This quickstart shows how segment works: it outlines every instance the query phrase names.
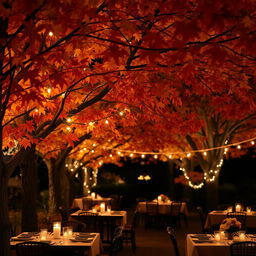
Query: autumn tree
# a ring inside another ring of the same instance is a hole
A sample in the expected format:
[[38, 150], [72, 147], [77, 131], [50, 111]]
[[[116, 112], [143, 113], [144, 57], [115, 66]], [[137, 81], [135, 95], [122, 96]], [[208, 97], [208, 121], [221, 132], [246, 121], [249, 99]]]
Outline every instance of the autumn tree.
[[[144, 113], [145, 118], [157, 121], [155, 111], [162, 115], [168, 104], [179, 106], [182, 102], [179, 91], [185, 84], [201, 96], [201, 84], [197, 82], [199, 78], [214, 90], [224, 87], [223, 83], [217, 83], [219, 72], [215, 73], [211, 65], [220, 70], [230, 84], [230, 91], [240, 91], [248, 85], [248, 76], [254, 81], [255, 46], [255, 35], [254, 31], [255, 21], [255, 1], [245, 0], [232, 3], [228, 0], [220, 1], [170, 1], [136, 1], [131, 5], [129, 1], [32, 1], [16, 1], [1, 2], [0, 61], [1, 78], [0, 135], [1, 146], [0, 157], [0, 231], [2, 235], [0, 241], [0, 255], [8, 256], [9, 248], [7, 193], [8, 179], [16, 166], [31, 152], [30, 148], [47, 138], [47, 136], [61, 125], [66, 123], [67, 118], [79, 114], [78, 122], [88, 122], [89, 118], [84, 110], [108, 95], [108, 102], [120, 101], [124, 104], [131, 102]], [[11, 148], [15, 146], [17, 152], [6, 159], [4, 155], [4, 148]], [[169, 115], [168, 121], [175, 123]]]

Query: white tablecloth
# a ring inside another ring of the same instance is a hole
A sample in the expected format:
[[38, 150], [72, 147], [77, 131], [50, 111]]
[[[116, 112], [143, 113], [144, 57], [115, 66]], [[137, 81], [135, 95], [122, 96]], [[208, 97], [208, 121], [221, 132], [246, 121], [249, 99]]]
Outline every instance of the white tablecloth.
[[230, 254], [230, 247], [228, 239], [227, 241], [226, 241], [215, 243], [195, 243], [194, 241], [198, 239], [192, 239], [191, 235], [197, 235], [195, 234], [188, 234], [186, 240], [186, 256], [229, 256]]
[[[47, 238], [47, 240], [51, 241], [51, 246], [58, 247], [76, 247], [76, 246], [80, 247], [84, 247], [89, 248], [88, 256], [96, 256], [100, 255], [101, 247], [100, 235], [99, 233], [95, 233], [96, 235], [91, 242], [76, 242], [78, 241], [72, 242], [71, 240], [67, 239], [64, 240], [62, 236], [60, 239], [53, 239], [53, 238], [50, 234]], [[23, 240], [16, 241], [16, 240], [19, 236], [12, 238], [10, 244], [12, 249], [15, 249], [15, 245], [18, 243], [24, 242], [24, 240], [22, 241]], [[39, 237], [37, 236], [36, 238], [36, 236], [32, 239], [28, 241], [39, 241]], [[25, 232], [21, 234], [24, 234], [28, 232]], [[12, 255], [14, 255], [13, 252]]]
[[[213, 225], [222, 223], [222, 221], [226, 218], [227, 212], [227, 211], [223, 210], [225, 211], [213, 211], [208, 214], [207, 217], [205, 224], [205, 227], [206, 229]], [[246, 213], [246, 227], [249, 228], [256, 228], [256, 212], [248, 212], [250, 213]]]

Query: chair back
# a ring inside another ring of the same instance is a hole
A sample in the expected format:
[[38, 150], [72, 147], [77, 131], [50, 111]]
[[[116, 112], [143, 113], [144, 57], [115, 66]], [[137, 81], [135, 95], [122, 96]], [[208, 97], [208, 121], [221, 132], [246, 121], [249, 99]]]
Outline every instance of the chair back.
[[83, 211], [79, 213], [78, 214], [77, 219], [81, 222], [85, 224], [86, 226], [86, 232], [99, 232], [98, 213], [91, 212], [87, 211]]
[[231, 244], [230, 247], [230, 255], [233, 256], [256, 256], [256, 242], [250, 241], [246, 241], [244, 242], [236, 242]]
[[158, 203], [156, 202], [146, 202], [146, 206], [147, 214], [150, 215], [155, 216], [153, 215], [158, 215]]
[[86, 224], [80, 221], [73, 220], [71, 221], [64, 221], [62, 222], [62, 226], [71, 226], [73, 227], [73, 231], [76, 232], [84, 232], [88, 231], [86, 229]]
[[197, 206], [196, 209], [197, 212], [199, 216], [201, 224], [202, 233], [205, 233], [205, 227], [204, 229], [205, 221], [205, 215], [202, 207], [201, 206]]
[[246, 213], [244, 212], [228, 212], [226, 216], [228, 217], [226, 218], [236, 218], [240, 223], [241, 221], [241, 229], [245, 230], [246, 228]]
[[110, 256], [116, 256], [122, 245], [122, 236], [123, 228], [121, 227], [116, 227], [114, 234], [114, 236], [111, 242], [110, 250], [109, 255]]
[[173, 247], [175, 255], [175, 256], [179, 256], [179, 254], [180, 256], [179, 251], [176, 238], [174, 229], [173, 228], [168, 226], [167, 228], [167, 232], [171, 240]]
[[175, 202], [171, 203], [170, 211], [170, 215], [173, 216], [179, 216], [180, 214], [181, 207], [182, 203], [180, 202]]
[[58, 210], [62, 218], [62, 221], [68, 221], [69, 218], [71, 214], [79, 210], [79, 208], [76, 208], [68, 209], [61, 206], [57, 208], [59, 209]]
[[17, 256], [45, 256], [50, 254], [50, 245], [46, 243], [38, 242], [27, 241], [27, 242], [18, 243], [15, 247]]
[[91, 198], [85, 197], [82, 199], [83, 205], [83, 210], [90, 210], [92, 208], [93, 204], [93, 200]]

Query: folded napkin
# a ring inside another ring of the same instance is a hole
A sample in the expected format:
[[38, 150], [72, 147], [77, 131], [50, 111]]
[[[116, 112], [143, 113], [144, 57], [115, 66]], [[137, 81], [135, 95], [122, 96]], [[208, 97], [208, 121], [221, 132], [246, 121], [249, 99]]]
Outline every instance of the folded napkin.
[[202, 243], [200, 244], [205, 243], [214, 243], [214, 241], [210, 240], [193, 240], [194, 243]]
[[93, 241], [93, 239], [78, 237], [70, 239], [70, 241], [75, 242], [84, 242], [89, 243]]
[[212, 235], [202, 234], [197, 234], [195, 235], [191, 235], [191, 238], [210, 238], [211, 236]]
[[79, 238], [77, 237], [82, 238], [91, 238], [96, 236], [96, 234], [81, 233], [80, 233], [75, 237]]
[[14, 241], [27, 241], [32, 240], [32, 237], [13, 237], [9, 240]]

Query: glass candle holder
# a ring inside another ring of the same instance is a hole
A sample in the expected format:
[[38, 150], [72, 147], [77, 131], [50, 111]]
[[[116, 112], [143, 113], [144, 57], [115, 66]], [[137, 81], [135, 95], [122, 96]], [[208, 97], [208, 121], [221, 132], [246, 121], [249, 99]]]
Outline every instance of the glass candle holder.
[[53, 238], [57, 239], [61, 237], [61, 222], [54, 222], [53, 225]]
[[103, 213], [105, 212], [105, 203], [101, 203], [100, 206], [100, 212]]
[[160, 196], [159, 195], [157, 199], [159, 203], [160, 202], [162, 201], [162, 197]]
[[40, 230], [39, 239], [42, 241], [47, 240], [47, 238], [48, 230], [46, 229], [42, 229]]
[[238, 235], [240, 241], [244, 241], [246, 237], [245, 233], [246, 235], [246, 232], [244, 231], [240, 231], [239, 230]]
[[251, 207], [247, 206], [246, 210], [248, 214], [249, 213], [251, 212]]
[[66, 226], [62, 228], [62, 232], [63, 236], [64, 239], [68, 239], [68, 227]]
[[235, 211], [237, 212], [241, 212], [242, 211], [242, 207], [241, 204], [236, 204], [235, 207]]
[[221, 233], [218, 231], [214, 231], [214, 238], [216, 241], [220, 241], [221, 239]]
[[72, 238], [73, 234], [73, 227], [71, 226], [67, 226], [67, 228], [68, 238]]
[[95, 199], [96, 198], [96, 194], [97, 193], [93, 192], [91, 194], [92, 199]]
[[107, 212], [110, 213], [111, 213], [111, 205], [107, 205]]

